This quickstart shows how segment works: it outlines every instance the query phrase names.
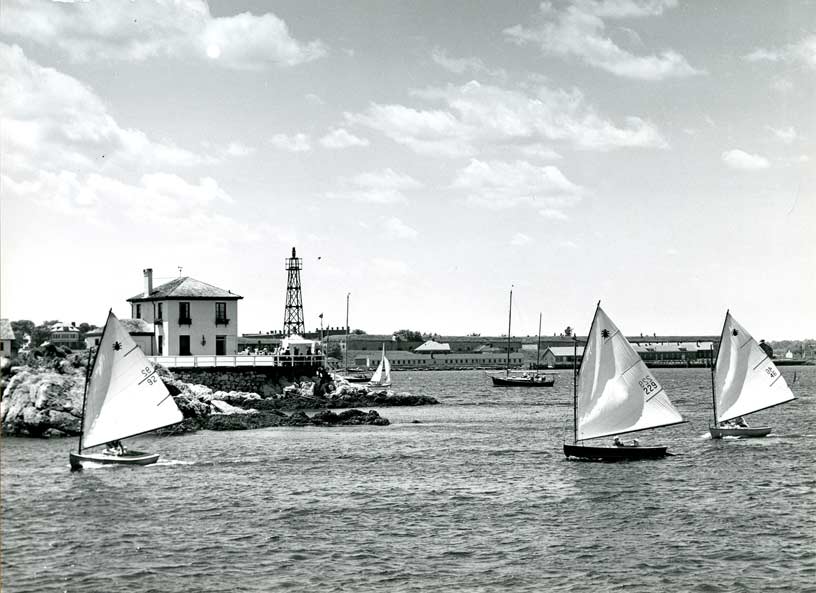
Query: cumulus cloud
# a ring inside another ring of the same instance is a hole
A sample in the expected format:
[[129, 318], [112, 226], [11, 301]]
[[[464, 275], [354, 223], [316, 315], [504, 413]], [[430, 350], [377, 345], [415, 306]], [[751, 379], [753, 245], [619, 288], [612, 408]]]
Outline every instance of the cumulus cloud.
[[[540, 7], [540, 25], [533, 27], [518, 25], [505, 29], [504, 33], [510, 40], [520, 45], [530, 43], [539, 46], [545, 54], [560, 56], [576, 56], [587, 64], [622, 77], [645, 80], [658, 80], [696, 75], [702, 72], [691, 66], [683, 56], [672, 50], [665, 50], [656, 55], [638, 55], [622, 47], [611, 38], [607, 29], [607, 21], [659, 16], [667, 9], [676, 6], [676, 0], [600, 0], [580, 0], [562, 8], [556, 8], [549, 2], [543, 2]], [[637, 45], [641, 44], [639, 36], [630, 29], [625, 29], [626, 37]]]
[[367, 139], [356, 136], [352, 134], [347, 130], [343, 128], [339, 128], [333, 130], [321, 138], [319, 142], [323, 147], [331, 149], [340, 149], [352, 147], [364, 147], [369, 145], [370, 143]]
[[24, 0], [7, 0], [3, 5], [4, 15], [0, 29], [6, 36], [29, 39], [40, 45], [61, 50], [77, 63], [99, 60], [126, 60], [141, 61], [155, 57], [196, 58], [234, 69], [260, 69], [270, 65], [293, 66], [323, 57], [328, 52], [323, 42], [316, 40], [304, 43], [292, 37], [285, 22], [272, 13], [254, 15], [248, 12], [226, 17], [213, 17], [205, 0], [161, 0], [154, 2], [132, 2], [128, 0], [109, 0], [105, 2], [31, 2]]
[[51, 68], [46, 68], [29, 59], [19, 47], [0, 44], [0, 103], [4, 116], [2, 130], [5, 166], [9, 169], [38, 170], [106, 169], [113, 167], [143, 168], [182, 167], [213, 163], [218, 160], [216, 156], [199, 154], [165, 141], [156, 141], [140, 130], [121, 126], [93, 90], [74, 78]]
[[325, 193], [326, 197], [334, 199], [345, 199], [360, 202], [384, 204], [402, 203], [407, 201], [404, 192], [421, 188], [423, 184], [407, 175], [396, 172], [392, 169], [388, 168], [381, 171], [365, 172], [350, 178], [341, 178], [338, 182], [339, 189]]
[[583, 191], [581, 187], [569, 181], [557, 167], [551, 166], [540, 167], [524, 161], [509, 162], [499, 161], [481, 161], [473, 158], [467, 166], [458, 171], [452, 185], [454, 189], [463, 190], [467, 195], [468, 201], [474, 204], [494, 209], [509, 208], [524, 204], [539, 207], [543, 216], [548, 216], [543, 212], [550, 212], [549, 218], [567, 218], [562, 209], [575, 205], [581, 198]]
[[369, 127], [420, 154], [451, 157], [475, 156], [482, 144], [513, 143], [532, 144], [554, 141], [567, 142], [580, 149], [607, 150], [623, 147], [665, 148], [669, 146], [654, 125], [638, 117], [626, 117], [622, 125], [617, 125], [601, 116], [588, 104], [580, 91], [551, 90], [543, 85], [531, 91], [514, 90], [472, 81], [464, 85], [415, 91], [414, 95], [426, 100], [445, 103], [446, 109], [424, 110], [406, 106], [373, 104], [363, 113], [345, 114], [349, 123]]
[[723, 162], [731, 168], [743, 170], [756, 170], [768, 168], [770, 165], [768, 159], [762, 156], [748, 153], [739, 149], [734, 149], [723, 152], [721, 155]]
[[798, 63], [811, 68], [816, 68], [816, 35], [810, 35], [796, 43], [773, 49], [759, 48], [743, 57], [745, 60], [753, 62], [769, 61], [770, 62], [785, 62]]
[[513, 236], [511, 240], [511, 245], [516, 246], [521, 246], [529, 244], [532, 242], [532, 238], [525, 234], [520, 232], [516, 232]]
[[418, 236], [418, 232], [413, 228], [406, 224], [401, 219], [394, 217], [392, 217], [384, 220], [383, 227], [387, 234], [394, 237], [405, 239], [414, 239]]
[[794, 127], [790, 126], [783, 128], [775, 128], [771, 126], [767, 126], [767, 128], [773, 135], [777, 139], [786, 144], [790, 144], [797, 139], [797, 133]]
[[288, 135], [283, 133], [277, 133], [270, 138], [269, 142], [276, 148], [291, 152], [307, 152], [311, 150], [311, 141], [308, 135], [301, 133], [297, 133], [292, 135]]
[[450, 57], [444, 49], [436, 47], [431, 54], [433, 62], [450, 72], [457, 74], [464, 74], [469, 72], [479, 74], [487, 74], [500, 77], [506, 77], [506, 72], [502, 69], [491, 69], [487, 67], [481, 59], [476, 57], [458, 58]]

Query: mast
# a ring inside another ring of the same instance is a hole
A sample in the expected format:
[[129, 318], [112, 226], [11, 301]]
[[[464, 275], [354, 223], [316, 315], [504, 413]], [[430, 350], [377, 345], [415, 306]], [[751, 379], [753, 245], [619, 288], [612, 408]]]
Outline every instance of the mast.
[[[84, 386], [82, 411], [80, 427], [80, 432], [78, 449], [78, 453], [81, 454], [82, 450], [82, 444], [84, 433], [84, 423], [86, 404], [87, 393], [89, 378], [92, 375], [93, 367], [95, 367], [99, 352], [99, 347], [94, 354], [93, 363], [91, 363], [91, 353], [93, 349], [89, 347], [88, 367], [86, 367], [85, 385]], [[112, 310], [111, 308], [105, 323], [102, 334], [100, 337], [99, 344], [101, 345], [106, 331]]]
[[349, 338], [349, 305], [350, 291], [347, 295], [346, 320], [346, 331], [345, 354], [345, 371], [348, 375], [348, 360]]
[[573, 443], [577, 443], [577, 380], [578, 376], [577, 365], [577, 335], [573, 333], [574, 350], [573, 365], [573, 394], [574, 438]]
[[716, 367], [724, 336], [725, 328], [730, 311], [730, 309], [728, 309], [724, 318], [723, 325], [721, 332], [719, 348], [717, 349], [716, 358], [714, 354], [714, 344], [712, 344], [712, 354], [711, 377], [712, 399], [713, 403], [714, 425], [716, 427], [718, 423], [717, 407], [715, 385], [715, 375]]
[[536, 366], [536, 375], [538, 374], [539, 366], [540, 355], [541, 335], [541, 331], [542, 313], [540, 312], [539, 320], [538, 333], [537, 351]]
[[510, 364], [510, 356], [511, 342], [510, 338], [511, 334], [512, 303], [512, 288], [511, 286], [510, 295], [509, 305], [508, 322], [508, 334], [507, 357], [506, 372], [506, 376], [509, 376]]

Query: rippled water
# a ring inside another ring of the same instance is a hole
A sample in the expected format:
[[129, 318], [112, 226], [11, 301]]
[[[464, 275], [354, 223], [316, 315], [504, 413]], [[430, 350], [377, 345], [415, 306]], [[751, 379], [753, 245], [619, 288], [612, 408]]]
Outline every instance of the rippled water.
[[2, 440], [2, 582], [4, 591], [170, 592], [203, 591], [624, 591], [628, 593], [664, 591], [816, 591], [816, 367], [783, 368], [789, 384], [795, 370], [797, 401], [751, 416], [752, 422], [773, 424], [775, 431], [768, 439], [710, 441], [706, 435], [710, 411], [709, 375], [704, 369], [654, 371], [689, 424], [639, 434], [644, 444], [667, 443], [677, 456], [662, 460], [609, 464], [566, 461], [560, 446], [571, 429], [571, 376], [564, 371], [553, 389], [493, 388], [482, 372], [398, 372], [394, 376], [396, 391], [436, 396], [441, 406], [379, 409], [393, 424], [387, 427], [275, 428], [238, 432], [206, 432], [173, 437], [132, 439], [131, 446], [163, 453], [158, 465], [142, 468], [93, 468], [70, 474], [67, 454], [77, 440]]

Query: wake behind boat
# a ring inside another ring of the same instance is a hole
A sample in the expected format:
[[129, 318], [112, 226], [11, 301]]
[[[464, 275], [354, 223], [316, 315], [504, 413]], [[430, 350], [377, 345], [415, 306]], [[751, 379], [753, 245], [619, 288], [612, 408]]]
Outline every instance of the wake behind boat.
[[[113, 313], [110, 311], [92, 364], [87, 371], [78, 452], [68, 454], [72, 470], [82, 469], [82, 462], [125, 465], [146, 465], [154, 463], [159, 459], [159, 454], [125, 450], [119, 440], [176, 424], [183, 420], [183, 415], [153, 367]], [[108, 448], [102, 452], [85, 452], [85, 450], [108, 443]]]
[[718, 354], [712, 372], [712, 389], [714, 424], [708, 428], [712, 439], [727, 437], [751, 438], [767, 436], [773, 429], [767, 426], [750, 427], [742, 417], [754, 412], [788, 402], [795, 398], [782, 375], [769, 356], [756, 341], [727, 311], [723, 326]]
[[573, 444], [564, 443], [563, 447], [565, 456], [589, 460], [615, 461], [660, 458], [669, 455], [667, 446], [640, 446], [636, 438], [629, 446], [616, 437], [614, 446], [586, 446], [581, 443], [585, 440], [618, 435], [685, 422], [669, 400], [665, 392], [624, 336], [602, 309], [599, 303], [595, 312], [580, 368], [574, 379], [574, 434]]

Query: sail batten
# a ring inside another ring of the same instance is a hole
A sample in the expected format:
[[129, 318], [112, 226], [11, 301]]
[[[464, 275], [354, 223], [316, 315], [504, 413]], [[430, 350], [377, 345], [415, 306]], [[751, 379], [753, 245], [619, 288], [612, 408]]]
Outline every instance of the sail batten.
[[115, 316], [110, 311], [87, 387], [86, 403], [83, 418], [83, 448], [88, 448], [172, 425], [182, 421], [183, 416], [153, 367]]
[[671, 425], [683, 422], [682, 417], [669, 400], [663, 388], [650, 372], [624, 336], [602, 309], [598, 306], [588, 338], [579, 374], [576, 395], [576, 441], [602, 437]]
[[723, 326], [714, 374], [713, 384], [715, 407], [715, 422], [724, 422], [793, 400], [794, 396], [778, 369], [768, 355], [745, 328], [740, 325], [728, 312]]

